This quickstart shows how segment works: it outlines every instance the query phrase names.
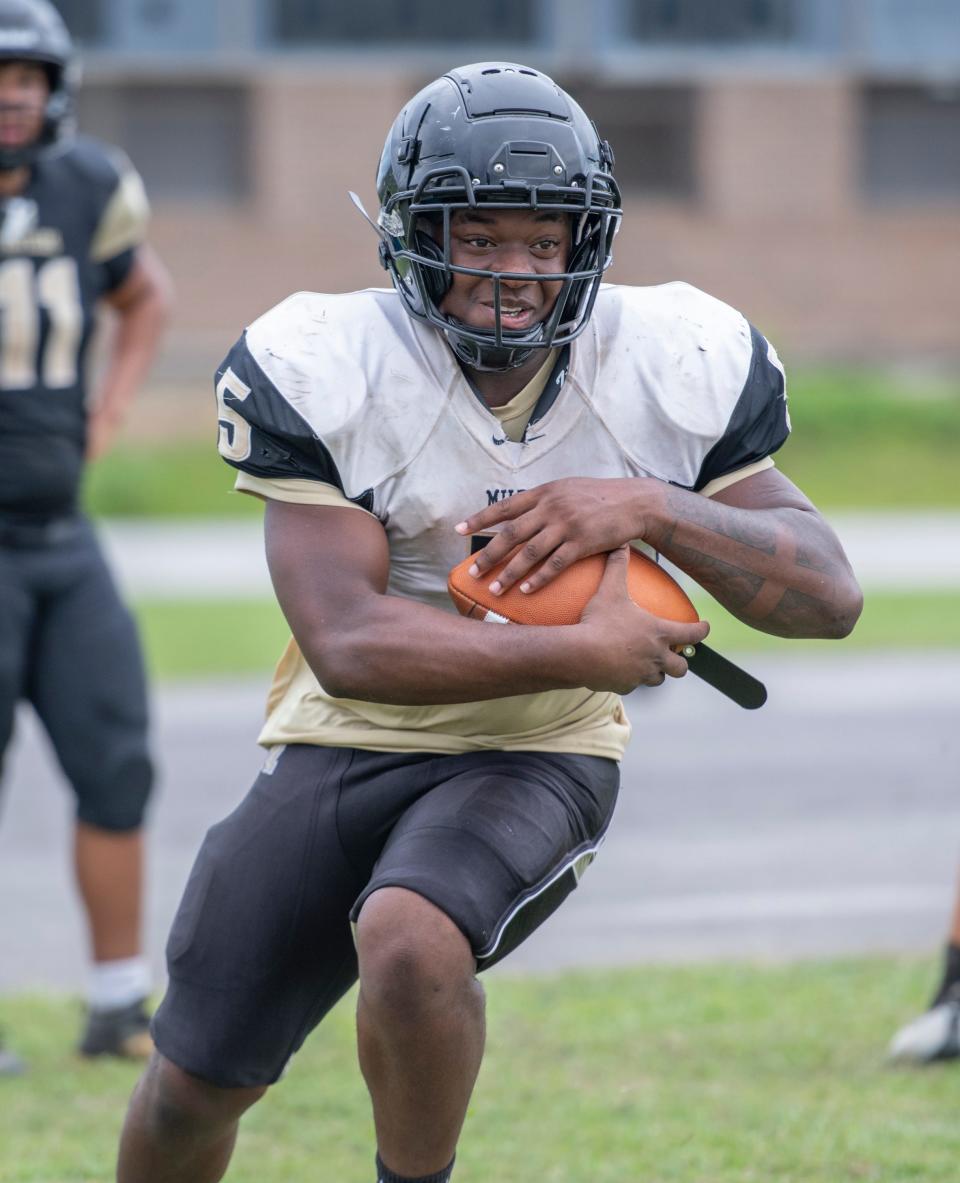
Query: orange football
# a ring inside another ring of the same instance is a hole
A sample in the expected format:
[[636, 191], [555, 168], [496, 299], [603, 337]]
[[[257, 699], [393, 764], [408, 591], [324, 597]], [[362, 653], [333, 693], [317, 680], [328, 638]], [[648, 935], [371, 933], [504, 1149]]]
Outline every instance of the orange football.
[[[451, 570], [448, 580], [448, 591], [461, 614], [483, 620], [544, 625], [577, 624], [586, 605], [599, 587], [607, 556], [600, 554], [581, 559], [554, 578], [552, 582], [534, 593], [522, 593], [517, 584], [497, 597], [488, 588], [506, 565], [510, 556], [478, 580], [467, 574], [475, 556], [469, 556]], [[644, 554], [631, 549], [628, 570], [628, 588], [631, 599], [639, 606], [655, 616], [679, 622], [692, 623], [699, 619], [696, 609], [680, 585], [664, 570]]]

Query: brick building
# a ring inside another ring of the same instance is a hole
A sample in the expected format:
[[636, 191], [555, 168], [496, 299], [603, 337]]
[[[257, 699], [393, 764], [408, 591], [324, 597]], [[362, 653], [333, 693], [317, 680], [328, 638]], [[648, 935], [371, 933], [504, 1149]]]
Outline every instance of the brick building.
[[955, 0], [491, 0], [468, 11], [445, 0], [354, 0], [349, 4], [318, 0], [59, 0], [84, 49], [85, 72], [80, 115], [85, 129], [125, 146], [145, 176], [156, 208], [153, 238], [176, 276], [180, 304], [160, 377], [206, 380], [211, 368], [246, 322], [288, 292], [301, 288], [337, 290], [383, 283], [372, 234], [346, 199], [353, 188], [374, 208], [373, 176], [386, 129], [407, 96], [451, 64], [494, 57], [525, 61], [548, 72], [580, 98], [616, 151], [627, 211], [611, 279], [639, 283], [684, 278], [735, 304], [770, 335], [788, 357], [898, 360], [960, 357], [960, 29]]

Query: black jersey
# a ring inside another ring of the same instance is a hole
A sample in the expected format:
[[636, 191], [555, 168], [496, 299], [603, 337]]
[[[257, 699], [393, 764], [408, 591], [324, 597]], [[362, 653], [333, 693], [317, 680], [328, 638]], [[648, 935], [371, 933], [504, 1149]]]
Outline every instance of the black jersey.
[[20, 195], [0, 202], [0, 514], [8, 518], [43, 519], [71, 512], [76, 507], [85, 447], [86, 427], [85, 362], [98, 300], [126, 280], [146, 225], [147, 207], [140, 179], [123, 154], [87, 138], [78, 138], [60, 151], [46, 155], [34, 164], [29, 183]]

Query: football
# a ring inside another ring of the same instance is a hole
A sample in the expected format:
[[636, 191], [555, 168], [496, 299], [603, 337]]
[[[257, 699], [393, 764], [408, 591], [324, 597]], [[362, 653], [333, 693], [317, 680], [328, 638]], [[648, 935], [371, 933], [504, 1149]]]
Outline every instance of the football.
[[[577, 624], [586, 605], [597, 591], [604, 571], [606, 555], [598, 554], [578, 560], [536, 592], [522, 593], [518, 583], [497, 597], [488, 589], [513, 555], [477, 579], [467, 573], [476, 556], [469, 556], [451, 570], [448, 579], [448, 591], [460, 613], [465, 616], [493, 622], [547, 625]], [[628, 591], [633, 602], [655, 616], [679, 622], [692, 623], [699, 619], [698, 612], [680, 585], [653, 560], [631, 548], [628, 569]]]

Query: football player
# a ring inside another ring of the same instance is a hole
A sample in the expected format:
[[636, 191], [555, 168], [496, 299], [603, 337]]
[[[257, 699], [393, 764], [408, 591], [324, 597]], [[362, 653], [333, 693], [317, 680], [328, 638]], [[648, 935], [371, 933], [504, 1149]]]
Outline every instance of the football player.
[[[446, 1182], [484, 1048], [484, 1000], [476, 974], [506, 956], [559, 906], [597, 853], [612, 814], [629, 726], [618, 694], [687, 672], [679, 648], [702, 641], [708, 625], [666, 623], [633, 606], [625, 590], [626, 543], [639, 538], [669, 557], [748, 623], [788, 636], [844, 636], [859, 615], [860, 592], [836, 537], [808, 500], [772, 464], [788, 432], [783, 373], [772, 347], [737, 311], [681, 282], [650, 288], [602, 286], [622, 208], [610, 149], [578, 105], [542, 73], [516, 64], [483, 63], [452, 70], [411, 99], [391, 128], [379, 166], [376, 229], [393, 290], [294, 295], [249, 327], [217, 374], [221, 455], [238, 470], [237, 487], [266, 501], [266, 545], [274, 586], [294, 636], [278, 668], [261, 737], [269, 756], [247, 799], [205, 838], [168, 941], [169, 990], [154, 1019], [156, 1053], [132, 1100], [120, 1153], [120, 1183], [216, 1181], [227, 1168], [241, 1114], [273, 1084], [310, 1031], [359, 977], [358, 1057], [373, 1102], [379, 1183]], [[489, 624], [458, 617], [445, 592], [448, 569], [493, 532], [474, 560], [479, 573], [516, 548], [500, 584], [538, 588], [582, 555], [610, 552], [603, 581], [580, 624], [559, 628]]]
[[[133, 621], [121, 602], [78, 498], [84, 460], [106, 452], [155, 351], [169, 304], [166, 273], [144, 242], [148, 206], [138, 174], [120, 153], [72, 133], [76, 64], [69, 34], [48, 0], [0, 0], [0, 755], [10, 742], [17, 700], [29, 700], [47, 731], [76, 797], [75, 869], [92, 945], [87, 1024], [79, 1045], [83, 1054], [145, 1055], [151, 1048], [143, 1005], [150, 983], [141, 945], [142, 820], [153, 774], [147, 748], [144, 673]], [[96, 313], [102, 303], [117, 313], [101, 389], [88, 407], [84, 369]], [[20, 1066], [8, 1050], [2, 1065], [11, 1072]]]

